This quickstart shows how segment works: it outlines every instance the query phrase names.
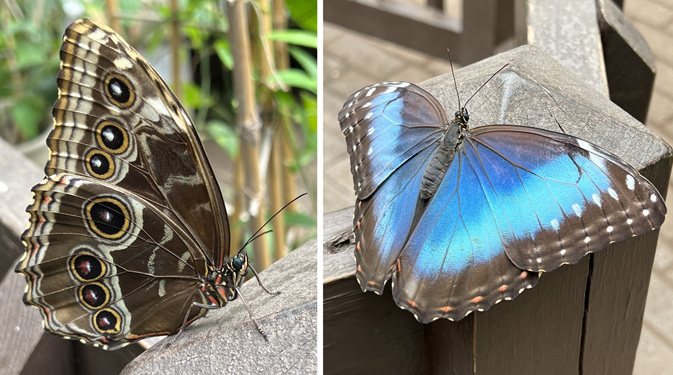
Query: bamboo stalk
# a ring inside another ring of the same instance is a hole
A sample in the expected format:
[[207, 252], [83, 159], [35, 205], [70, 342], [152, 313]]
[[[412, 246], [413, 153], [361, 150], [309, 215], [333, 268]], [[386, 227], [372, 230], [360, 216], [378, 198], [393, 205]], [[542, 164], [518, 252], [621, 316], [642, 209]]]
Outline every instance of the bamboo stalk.
[[[255, 101], [255, 90], [252, 78], [252, 63], [245, 5], [244, 1], [234, 0], [227, 2], [228, 15], [230, 26], [229, 36], [235, 67], [233, 74], [234, 92], [238, 101], [237, 124], [241, 137], [240, 142], [240, 157], [243, 162], [245, 173], [245, 192], [249, 201], [249, 209], [251, 216], [249, 223], [249, 229], [253, 232], [260, 228], [264, 223], [264, 211], [263, 198], [265, 189], [260, 173], [259, 162], [260, 124]], [[256, 266], [261, 269], [265, 268], [270, 264], [270, 260], [266, 238], [263, 237], [253, 243]]]
[[[286, 160], [293, 160], [294, 156], [286, 132], [291, 129], [288, 119], [283, 118], [279, 133], [280, 141], [275, 144], [282, 149], [279, 155], [283, 170], [282, 173], [282, 195], [281, 200], [285, 202], [292, 200], [297, 194], [297, 190], [292, 171], [287, 166], [284, 162]], [[283, 30], [287, 29], [287, 12], [284, 0], [273, 0], [273, 26], [274, 30]], [[274, 41], [275, 63], [278, 70], [288, 69], [290, 66], [290, 61], [288, 49], [286, 43], [281, 41]], [[295, 207], [289, 206], [288, 210], [296, 211]]]
[[122, 33], [120, 21], [118, 16], [119, 10], [119, 5], [117, 0], [109, 0], [105, 2], [106, 13], [108, 17], [107, 23], [109, 27], [119, 33]]
[[177, 0], [170, 0], [171, 14], [171, 20], [170, 24], [171, 36], [170, 40], [171, 46], [171, 53], [172, 79], [173, 91], [177, 98], [181, 98], [180, 62], [180, 26], [178, 14], [179, 8]]

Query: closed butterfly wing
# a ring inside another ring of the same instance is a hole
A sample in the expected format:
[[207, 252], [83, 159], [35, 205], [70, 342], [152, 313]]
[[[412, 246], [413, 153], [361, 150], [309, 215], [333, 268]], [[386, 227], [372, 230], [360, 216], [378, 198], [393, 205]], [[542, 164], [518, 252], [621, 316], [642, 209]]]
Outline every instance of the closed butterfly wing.
[[207, 312], [201, 308], [189, 309], [193, 303], [212, 304], [214, 300], [206, 300], [205, 279], [210, 271], [222, 269], [229, 252], [229, 228], [223, 199], [190, 119], [169, 88], [144, 58], [109, 28], [82, 18], [66, 28], [61, 51], [61, 67], [58, 77], [59, 97], [53, 108], [54, 127], [47, 141], [50, 151], [45, 180], [33, 188], [34, 200], [27, 209], [32, 220], [22, 237], [28, 251], [15, 270], [25, 275], [29, 286], [23, 301], [40, 309], [47, 329], [58, 334], [108, 348], [116, 348], [143, 337], [176, 333], [182, 328], [185, 317], [189, 323]]

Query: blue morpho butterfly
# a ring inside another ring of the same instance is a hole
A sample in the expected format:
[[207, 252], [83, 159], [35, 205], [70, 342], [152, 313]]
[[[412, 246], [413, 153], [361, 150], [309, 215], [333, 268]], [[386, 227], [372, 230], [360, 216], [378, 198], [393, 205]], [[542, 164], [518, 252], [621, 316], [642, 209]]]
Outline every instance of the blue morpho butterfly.
[[509, 300], [535, 285], [541, 271], [550, 271], [564, 264], [575, 263], [588, 253], [598, 251], [609, 244], [648, 232], [661, 226], [666, 214], [665, 202], [652, 184], [617, 156], [583, 140], [561, 133], [530, 127], [510, 125], [492, 125], [468, 129], [468, 109], [460, 106], [450, 123], [441, 105], [431, 94], [409, 82], [387, 82], [366, 87], [350, 96], [337, 116], [346, 139], [357, 198], [354, 217], [356, 244], [357, 278], [363, 291], [372, 291], [381, 294], [388, 279], [393, 278], [393, 297], [398, 306], [413, 313], [419, 322], [426, 323], [442, 318], [458, 321], [474, 310], [484, 311], [502, 300]]

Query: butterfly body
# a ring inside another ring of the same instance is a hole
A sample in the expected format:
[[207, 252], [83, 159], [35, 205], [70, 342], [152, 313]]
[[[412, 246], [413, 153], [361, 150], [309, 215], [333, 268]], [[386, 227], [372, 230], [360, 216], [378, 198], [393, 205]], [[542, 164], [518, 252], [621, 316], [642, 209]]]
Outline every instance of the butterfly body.
[[40, 309], [46, 329], [56, 334], [108, 349], [115, 349], [144, 337], [174, 334], [206, 313], [209, 308], [223, 306], [234, 299], [248, 269], [246, 254], [229, 254], [230, 244], [229, 226], [224, 201], [192, 122], [167, 85], [143, 57], [108, 27], [83, 18], [69, 26], [64, 35], [58, 79], [59, 97], [53, 108], [54, 127], [48, 138], [50, 157], [45, 168], [46, 178], [33, 188], [34, 199], [27, 208], [31, 222], [22, 236], [27, 251], [15, 270], [25, 275], [28, 285], [23, 301]]
[[553, 270], [563, 264], [576, 262], [587, 253], [600, 250], [610, 243], [648, 232], [662, 224], [666, 208], [657, 190], [636, 171], [613, 155], [589, 143], [565, 134], [534, 128], [510, 125], [492, 125], [469, 129], [467, 112], [461, 108], [450, 123], [436, 99], [419, 87], [403, 81], [369, 86], [352, 95], [339, 114], [341, 128], [346, 138], [357, 197], [354, 222], [356, 242], [357, 278], [363, 290], [381, 293], [387, 280], [392, 278], [393, 295], [398, 306], [411, 311], [420, 322], [426, 323], [442, 317], [455, 321], [476, 310], [484, 310], [501, 301], [511, 299], [536, 284], [540, 272]]

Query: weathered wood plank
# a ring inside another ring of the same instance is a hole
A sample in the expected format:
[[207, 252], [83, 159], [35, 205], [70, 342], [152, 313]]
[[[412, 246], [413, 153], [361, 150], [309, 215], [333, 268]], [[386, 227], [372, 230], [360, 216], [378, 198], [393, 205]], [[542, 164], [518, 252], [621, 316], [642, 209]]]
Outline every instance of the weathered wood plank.
[[654, 85], [655, 73], [654, 58], [647, 43], [641, 35], [626, 18], [620, 9], [610, 0], [599, 0], [597, 3], [600, 28], [610, 99], [638, 120], [644, 123], [647, 115]]
[[49, 350], [37, 350], [54, 343], [41, 326], [41, 317], [37, 309], [26, 307], [21, 300], [26, 284], [24, 277], [14, 272], [14, 267], [24, 249], [19, 237], [27, 225], [27, 216], [25, 209], [31, 198], [31, 187], [43, 178], [44, 174], [40, 169], [0, 138], [0, 212], [0, 240], [4, 249], [0, 253], [0, 314], [3, 318], [0, 322], [0, 369], [9, 373], [18, 373], [25, 369], [47, 369], [54, 374], [72, 374], [72, 351], [71, 345], [58, 345]]

